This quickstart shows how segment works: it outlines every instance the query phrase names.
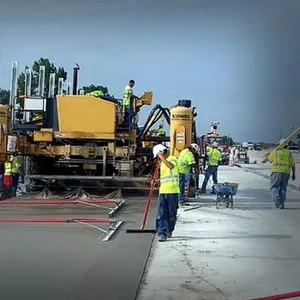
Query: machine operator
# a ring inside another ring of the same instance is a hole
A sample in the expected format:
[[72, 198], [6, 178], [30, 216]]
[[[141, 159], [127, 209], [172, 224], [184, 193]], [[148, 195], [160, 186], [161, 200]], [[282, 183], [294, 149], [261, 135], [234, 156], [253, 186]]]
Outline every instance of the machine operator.
[[135, 80], [131, 79], [126, 86], [123, 93], [122, 108], [122, 112], [124, 117], [124, 121], [123, 124], [125, 128], [128, 128], [130, 124], [133, 117], [133, 102], [135, 99], [139, 99], [139, 97], [133, 94], [133, 88], [135, 84]]
[[187, 183], [189, 182], [190, 172], [190, 168], [192, 168], [195, 166], [196, 162], [194, 155], [198, 153], [199, 151], [199, 147], [197, 144], [193, 143], [187, 148], [182, 150], [180, 153], [178, 157], [179, 167], [179, 175], [180, 197], [179, 202], [182, 206], [188, 200], [185, 196], [186, 188]]

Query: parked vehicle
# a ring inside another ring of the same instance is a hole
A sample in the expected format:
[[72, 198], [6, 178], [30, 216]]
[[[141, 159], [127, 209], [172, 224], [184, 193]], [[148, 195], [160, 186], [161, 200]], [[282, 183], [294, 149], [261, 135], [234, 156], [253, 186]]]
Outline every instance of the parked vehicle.
[[288, 146], [287, 148], [290, 152], [295, 153], [299, 153], [300, 152], [300, 148], [297, 146]]

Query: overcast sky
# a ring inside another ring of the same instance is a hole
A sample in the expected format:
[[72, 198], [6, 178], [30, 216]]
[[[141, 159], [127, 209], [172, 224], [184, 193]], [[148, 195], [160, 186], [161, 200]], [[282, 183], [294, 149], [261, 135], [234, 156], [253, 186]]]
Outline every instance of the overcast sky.
[[[289, 133], [292, 123], [295, 127], [300, 125], [300, 63], [300, 0], [254, 0], [250, 1], [212, 0], [181, 1], [171, 0], [118, 1], [110, 0], [81, 1], [77, 0], [1, 0], [0, 9], [0, 50], [2, 57], [0, 68], [0, 87], [9, 89], [10, 83], [11, 62], [15, 60], [19, 61], [21, 70], [39, 57], [49, 58], [57, 65], [65, 67], [72, 80], [72, 68], [77, 61], [80, 65], [80, 85], [97, 84], [105, 85], [113, 95], [120, 97], [128, 80], [132, 78], [136, 80], [135, 94], [141, 94], [148, 89], [154, 92], [154, 103], [170, 106], [176, 103], [178, 99], [191, 99], [198, 110], [197, 128], [199, 133], [205, 133], [209, 128], [209, 123], [213, 120], [220, 121], [220, 131], [231, 134], [236, 140], [278, 141], [281, 129], [285, 135]], [[150, 111], [144, 108], [143, 118]]]

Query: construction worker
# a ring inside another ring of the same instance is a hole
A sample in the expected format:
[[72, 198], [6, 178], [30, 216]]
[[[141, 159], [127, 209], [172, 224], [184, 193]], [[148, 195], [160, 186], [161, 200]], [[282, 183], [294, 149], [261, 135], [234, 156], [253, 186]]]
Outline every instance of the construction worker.
[[104, 95], [103, 91], [99, 90], [94, 90], [96, 91], [91, 92], [86, 95], [90, 96], [99, 97], [103, 97]]
[[[295, 161], [292, 153], [287, 150], [287, 144], [284, 148], [272, 151], [271, 153], [267, 154], [266, 158], [261, 162], [265, 164], [268, 160], [272, 165], [270, 184], [270, 189], [272, 196], [276, 208], [284, 209], [285, 205], [287, 188], [290, 177], [291, 171], [292, 169], [292, 174], [291, 179], [294, 181], [296, 177], [295, 174], [296, 170], [295, 165]], [[279, 146], [284, 143], [285, 139], [281, 139], [279, 142]]]
[[194, 167], [196, 163], [194, 155], [198, 153], [199, 149], [199, 147], [197, 144], [193, 143], [187, 148], [182, 150], [179, 155], [178, 157], [179, 171], [179, 177], [180, 195], [179, 202], [182, 206], [187, 200], [185, 196], [186, 186], [186, 182], [189, 182], [190, 170], [190, 168]]
[[[221, 152], [220, 152], [218, 148], [219, 144], [215, 141], [212, 145], [208, 145], [207, 150], [207, 168], [201, 190], [200, 191], [201, 195], [206, 193], [206, 187], [209, 180], [212, 175], [213, 179], [214, 184], [218, 184], [217, 172], [218, 174], [218, 167], [222, 160]], [[212, 190], [211, 194], [215, 194], [214, 190]]]
[[5, 174], [11, 174], [12, 180], [13, 197], [16, 197], [17, 195], [17, 191], [19, 183], [19, 168], [21, 167], [21, 163], [18, 157], [17, 157], [15, 153], [14, 155], [10, 155], [8, 160], [6, 161], [5, 166]]
[[163, 124], [162, 125], [161, 123], [156, 131], [157, 135], [160, 136], [165, 136], [166, 134], [166, 132], [165, 132]]
[[180, 191], [179, 186], [179, 172], [177, 158], [169, 155], [169, 151], [168, 148], [161, 144], [153, 146], [153, 156], [161, 160], [160, 169], [160, 183], [158, 201], [158, 211], [156, 221], [156, 231], [161, 242], [165, 241], [172, 236], [172, 232], [174, 231], [176, 222], [179, 196]]
[[135, 96], [133, 93], [133, 88], [135, 84], [135, 81], [131, 79], [126, 86], [123, 93], [122, 107], [122, 111], [124, 118], [123, 124], [125, 128], [129, 127], [130, 124], [133, 117], [133, 105], [132, 101], [135, 99], [139, 99], [139, 97]]

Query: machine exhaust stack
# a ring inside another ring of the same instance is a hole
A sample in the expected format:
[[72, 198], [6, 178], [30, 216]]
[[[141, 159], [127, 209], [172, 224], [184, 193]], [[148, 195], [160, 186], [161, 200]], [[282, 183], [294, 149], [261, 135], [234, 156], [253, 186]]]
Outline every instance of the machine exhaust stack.
[[78, 81], [78, 75], [80, 68], [78, 64], [76, 62], [76, 67], [73, 68], [73, 95], [77, 95]]
[[39, 71], [39, 77], [38, 94], [39, 96], [44, 97], [45, 83], [45, 66], [40, 66]]
[[12, 68], [11, 83], [11, 88], [9, 105], [12, 106], [14, 102], [14, 100], [17, 95], [17, 84], [19, 72], [19, 63], [16, 61], [15, 60], [12, 64]]
[[55, 73], [51, 73], [50, 75], [49, 82], [49, 92], [48, 96], [49, 98], [54, 97], [55, 93], [55, 75], [56, 75]]
[[72, 83], [68, 82], [67, 85], [66, 93], [67, 95], [71, 95], [71, 84]]
[[64, 79], [63, 78], [59, 78], [58, 81], [58, 95], [63, 95], [63, 89]]
[[30, 96], [31, 94], [32, 76], [32, 72], [31, 69], [27, 68], [25, 70], [25, 94], [26, 96]]

